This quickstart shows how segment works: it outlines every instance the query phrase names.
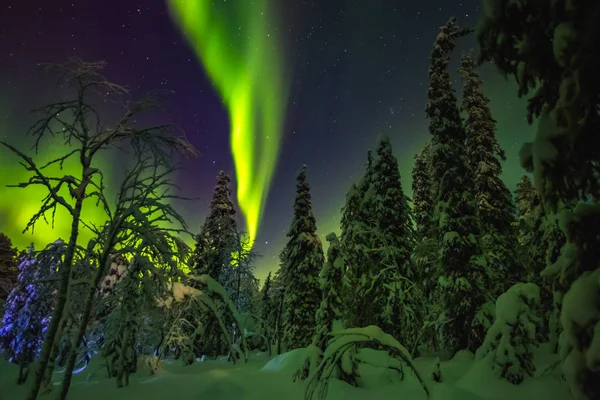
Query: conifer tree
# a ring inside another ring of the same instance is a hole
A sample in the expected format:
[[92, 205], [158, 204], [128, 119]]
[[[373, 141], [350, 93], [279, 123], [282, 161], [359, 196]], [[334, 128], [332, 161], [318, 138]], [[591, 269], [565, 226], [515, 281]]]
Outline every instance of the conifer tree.
[[271, 271], [269, 271], [262, 288], [260, 294], [260, 305], [261, 331], [265, 336], [269, 342], [267, 345], [268, 346], [269, 354], [271, 354], [271, 345], [273, 338], [272, 336], [273, 332], [272, 315], [273, 317], [273, 305], [271, 289], [272, 289]]
[[282, 267], [273, 275], [271, 282], [271, 289], [269, 295], [271, 302], [271, 311], [268, 318], [268, 322], [270, 325], [273, 332], [273, 336], [272, 340], [276, 346], [276, 353], [281, 355], [283, 346], [283, 337], [285, 310], [285, 291], [282, 273]]
[[272, 311], [271, 303], [270, 299], [271, 283], [271, 272], [270, 270], [263, 286], [261, 290], [261, 306], [262, 308], [261, 313], [263, 320], [267, 321]]
[[527, 271], [531, 271], [532, 254], [532, 250], [535, 244], [533, 239], [535, 230], [539, 229], [538, 218], [536, 218], [536, 206], [539, 202], [535, 187], [528, 176], [524, 175], [519, 182], [515, 191], [515, 200], [518, 216], [518, 220], [517, 224], [518, 230], [518, 244], [520, 261]]
[[539, 118], [535, 140], [531, 143], [526, 143], [521, 150], [521, 164], [534, 175], [534, 182], [543, 204], [544, 211], [550, 220], [558, 220], [566, 240], [556, 261], [544, 269], [543, 276], [555, 278], [567, 291], [563, 305], [561, 323], [565, 330], [561, 336], [561, 354], [563, 361], [563, 371], [572, 391], [580, 398], [597, 399], [600, 395], [597, 383], [600, 379], [600, 371], [594, 361], [600, 359], [600, 352], [595, 344], [600, 342], [600, 334], [596, 327], [600, 310], [598, 298], [598, 277], [600, 273], [600, 207], [598, 201], [600, 197], [600, 138], [597, 133], [600, 129], [600, 83], [597, 72], [600, 68], [600, 41], [591, 39], [598, 37], [598, 21], [600, 17], [600, 4], [596, 1], [542, 2], [525, 0], [518, 2], [492, 2], [485, 7], [484, 17], [478, 27], [478, 39], [481, 49], [481, 61], [492, 61], [505, 75], [513, 75], [519, 86], [519, 96], [528, 96], [528, 121]]
[[317, 329], [312, 343], [324, 352], [327, 346], [329, 338], [329, 333], [333, 331], [336, 322], [340, 322], [342, 318], [341, 307], [342, 307], [341, 292], [341, 285], [344, 267], [344, 262], [341, 254], [340, 243], [335, 233], [331, 233], [325, 238], [329, 243], [327, 255], [327, 260], [323, 265], [320, 275], [321, 280], [320, 285], [323, 295], [316, 317]]
[[28, 249], [26, 256], [20, 261], [17, 285], [9, 296], [7, 307], [0, 333], [0, 342], [3, 352], [11, 357], [21, 366], [18, 383], [23, 383], [27, 375], [24, 370], [34, 359], [39, 353], [50, 321], [54, 305], [54, 297], [56, 290], [56, 285], [48, 279], [55, 275], [60, 265], [65, 249], [65, 243], [60, 239], [49, 245], [40, 253], [36, 254], [32, 244]]
[[214, 279], [218, 280], [222, 269], [229, 258], [227, 251], [235, 247], [237, 235], [235, 217], [236, 213], [231, 200], [231, 191], [229, 187], [230, 179], [228, 175], [223, 171], [219, 171], [217, 178], [217, 183], [215, 187], [210, 205], [210, 212], [203, 225], [200, 233], [197, 237], [196, 249], [194, 253], [195, 261], [194, 273], [199, 275], [202, 274], [208, 274]]
[[431, 147], [432, 174], [435, 189], [434, 196], [435, 211], [433, 219], [439, 242], [439, 263], [437, 269], [439, 287], [438, 294], [448, 321], [444, 326], [444, 337], [448, 345], [455, 350], [466, 349], [475, 350], [482, 339], [472, 332], [472, 323], [475, 314], [485, 302], [486, 272], [487, 266], [479, 242], [479, 233], [474, 195], [471, 191], [474, 184], [473, 172], [469, 164], [464, 144], [465, 136], [449, 74], [449, 60], [457, 38], [469, 32], [458, 28], [456, 19], [452, 18], [440, 31], [436, 39], [431, 56], [431, 64], [429, 70], [430, 82], [426, 112], [429, 122], [429, 130], [432, 136]]
[[483, 92], [481, 80], [476, 70], [476, 64], [472, 55], [468, 53], [462, 56], [460, 70], [464, 85], [461, 111], [465, 112], [466, 151], [474, 172], [475, 196], [478, 217], [482, 231], [481, 237], [491, 274], [498, 277], [494, 280], [500, 283], [495, 294], [502, 293], [513, 284], [522, 280], [524, 276], [523, 269], [519, 264], [516, 252], [517, 236], [514, 228], [515, 210], [511, 193], [500, 177], [502, 170], [501, 162], [507, 160], [504, 151], [500, 146], [495, 136], [496, 124], [489, 106], [489, 100]]
[[352, 327], [358, 327], [367, 326], [368, 310], [364, 305], [366, 300], [362, 297], [367, 288], [370, 265], [368, 251], [371, 247], [371, 232], [374, 228], [373, 226], [372, 209], [368, 209], [365, 205], [365, 196], [371, 185], [373, 174], [373, 162], [372, 151], [367, 152], [367, 162], [365, 166], [365, 173], [357, 184], [353, 184], [346, 196], [346, 203], [342, 210], [341, 227], [341, 250], [344, 258], [345, 266], [343, 281], [342, 295], [345, 300], [344, 319], [347, 326]]
[[5, 301], [15, 284], [17, 279], [18, 273], [17, 264], [18, 266], [18, 258], [17, 260], [18, 250], [14, 247], [13, 247], [11, 239], [5, 234], [0, 232], [0, 304]]
[[[230, 177], [223, 171], [219, 171], [216, 184], [210, 204], [210, 211], [198, 235], [193, 257], [195, 265], [192, 271], [194, 275], [207, 274], [218, 281], [222, 278], [222, 274], [230, 258], [230, 251], [236, 247], [236, 241], [238, 236], [235, 218], [236, 213], [231, 200], [231, 191], [229, 187]], [[205, 317], [203, 334], [201, 339], [200, 347], [201, 351], [214, 357], [218, 356], [224, 348], [221, 339], [221, 329], [213, 316], [207, 313]]]
[[402, 343], [413, 342], [420, 323], [420, 318], [417, 311], [420, 307], [419, 294], [416, 283], [421, 271], [415, 271], [410, 262], [410, 257], [414, 242], [414, 236], [411, 214], [407, 198], [403, 192], [397, 160], [393, 154], [390, 140], [385, 134], [378, 138], [375, 161], [373, 163], [373, 172], [371, 185], [365, 196], [365, 209], [371, 210], [372, 220], [370, 238], [370, 250], [365, 256], [369, 262], [368, 281], [368, 289], [363, 306], [367, 311], [368, 318], [363, 326], [374, 324], [393, 336]]
[[413, 205], [413, 213], [416, 225], [416, 236], [421, 242], [434, 236], [432, 224], [433, 208], [431, 172], [431, 147], [430, 142], [427, 142], [419, 154], [415, 154], [415, 161], [412, 173]]
[[19, 353], [22, 347], [20, 344], [23, 339], [20, 337], [19, 332], [24, 332], [26, 327], [24, 318], [20, 318], [20, 313], [24, 308], [27, 301], [30, 295], [27, 289], [27, 282], [31, 282], [34, 278], [36, 257], [33, 243], [27, 248], [27, 252], [21, 257], [18, 267], [19, 273], [17, 283], [9, 295], [5, 307], [5, 312], [0, 330], [0, 351], [8, 358], [13, 357]]
[[297, 348], [305, 347], [310, 344], [316, 329], [315, 312], [321, 300], [321, 291], [318, 280], [318, 276], [324, 261], [324, 256], [321, 242], [316, 233], [316, 222], [312, 210], [310, 187], [306, 175], [306, 166], [304, 165], [297, 177], [296, 194], [293, 219], [287, 235], [288, 241], [281, 255], [285, 293], [285, 303], [284, 332], [283, 341], [288, 351]]

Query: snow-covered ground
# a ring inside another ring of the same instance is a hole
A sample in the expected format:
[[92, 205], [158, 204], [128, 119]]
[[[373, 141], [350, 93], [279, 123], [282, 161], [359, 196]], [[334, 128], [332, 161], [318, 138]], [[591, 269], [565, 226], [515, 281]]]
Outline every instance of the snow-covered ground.
[[[155, 376], [151, 376], [148, 370], [142, 367], [131, 379], [128, 387], [117, 389], [114, 380], [108, 380], [100, 358], [93, 358], [89, 366], [75, 377], [68, 398], [75, 400], [140, 400], [185, 400], [211, 399], [220, 400], [266, 400], [273, 399], [296, 400], [304, 399], [304, 383], [292, 383], [292, 375], [305, 359], [307, 351], [300, 349], [269, 359], [265, 353], [253, 353], [248, 363], [238, 362], [235, 366], [225, 360], [207, 361], [184, 367], [178, 361], [165, 363]], [[522, 384], [514, 385], [496, 376], [488, 359], [476, 360], [470, 352], [459, 352], [452, 360], [441, 361], [442, 383], [433, 382], [432, 375], [435, 365], [435, 357], [420, 357], [413, 362], [426, 381], [433, 400], [469, 400], [492, 399], [529, 400], [533, 399], [554, 400], [571, 400], [566, 384], [559, 379], [559, 368], [547, 369], [557, 361], [556, 355], [550, 354], [548, 345], [543, 345], [535, 352], [536, 377], [526, 377]], [[419, 383], [410, 376], [400, 382], [387, 370], [370, 367], [362, 369], [365, 388], [355, 388], [340, 381], [332, 381], [329, 386], [328, 400], [388, 399], [419, 400], [427, 398]], [[1, 360], [0, 365], [0, 400], [24, 399], [25, 387], [15, 385], [18, 367]], [[62, 377], [56, 373], [55, 379], [58, 383]]]

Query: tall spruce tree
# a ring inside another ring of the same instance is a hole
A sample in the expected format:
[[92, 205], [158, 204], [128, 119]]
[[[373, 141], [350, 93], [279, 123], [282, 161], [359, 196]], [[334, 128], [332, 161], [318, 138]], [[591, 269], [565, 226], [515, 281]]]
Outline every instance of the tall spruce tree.
[[437, 270], [439, 286], [438, 294], [448, 321], [443, 327], [444, 338], [447, 346], [455, 350], [466, 349], [475, 350], [483, 340], [473, 332], [472, 325], [474, 316], [486, 300], [484, 289], [488, 283], [487, 276], [487, 266], [479, 241], [479, 229], [476, 214], [476, 203], [472, 190], [474, 183], [473, 172], [469, 164], [464, 143], [465, 135], [449, 73], [449, 61], [457, 38], [469, 32], [457, 27], [456, 18], [451, 18], [447, 24], [441, 28], [434, 44], [429, 71], [430, 81], [426, 111], [429, 122], [429, 130], [432, 136], [431, 146], [432, 174], [434, 182], [434, 200], [435, 208], [433, 220], [438, 235], [440, 256]]
[[293, 220], [287, 235], [288, 241], [281, 255], [285, 293], [285, 312], [283, 341], [288, 351], [297, 348], [305, 347], [310, 344], [316, 329], [315, 312], [321, 301], [321, 292], [318, 277], [324, 261], [324, 256], [321, 242], [316, 232], [316, 221], [312, 211], [310, 188], [306, 175], [306, 166], [304, 165], [297, 176], [296, 195]]
[[[210, 206], [210, 212], [198, 235], [193, 257], [195, 263], [192, 273], [197, 275], [207, 274], [217, 281], [223, 277], [222, 273], [230, 259], [230, 253], [236, 246], [238, 236], [235, 218], [236, 213], [231, 200], [231, 191], [229, 187], [230, 177], [223, 171], [219, 171], [216, 184]], [[223, 343], [221, 339], [221, 330], [213, 315], [207, 312], [204, 322], [204, 330], [201, 338], [195, 338], [199, 352], [216, 357], [223, 351]], [[219, 305], [220, 309], [224, 309], [224, 305], [215, 299]]]
[[414, 242], [414, 237], [411, 214], [407, 198], [403, 191], [397, 160], [394, 156], [389, 138], [385, 135], [381, 135], [378, 140], [373, 167], [372, 181], [364, 200], [364, 208], [371, 211], [372, 219], [369, 251], [365, 256], [369, 260], [368, 283], [368, 290], [365, 294], [366, 300], [364, 306], [367, 310], [368, 319], [364, 325], [377, 325], [403, 343], [413, 342], [420, 321], [417, 312], [420, 302], [416, 282], [420, 274], [411, 267], [410, 258]]
[[496, 124], [489, 106], [489, 100], [483, 92], [481, 80], [476, 70], [476, 62], [472, 55], [468, 53], [462, 56], [460, 70], [463, 80], [463, 93], [461, 110], [467, 115], [464, 122], [466, 137], [466, 151], [474, 172], [475, 196], [478, 217], [482, 231], [481, 234], [482, 242], [491, 273], [498, 277], [494, 280], [499, 283], [496, 294], [500, 294], [524, 278], [523, 267], [519, 265], [516, 250], [517, 238], [514, 226], [515, 210], [511, 193], [500, 177], [502, 170], [501, 162], [506, 160], [504, 151], [500, 146], [495, 136]]
[[372, 184], [373, 172], [373, 161], [372, 152], [368, 150], [365, 168], [365, 173], [358, 183], [353, 184], [346, 196], [346, 203], [342, 210], [341, 227], [341, 238], [340, 243], [345, 265], [342, 293], [345, 305], [343, 313], [346, 326], [352, 327], [368, 326], [369, 311], [365, 304], [367, 300], [363, 297], [368, 287], [370, 266], [369, 250], [372, 246], [372, 232], [374, 228], [373, 224], [372, 209], [368, 209], [365, 205], [365, 196]]
[[341, 292], [341, 288], [344, 266], [344, 262], [341, 254], [340, 243], [335, 233], [331, 233], [325, 238], [329, 243], [329, 247], [327, 253], [327, 260], [323, 265], [320, 275], [320, 283], [323, 296], [318, 310], [316, 316], [317, 329], [312, 343], [317, 346], [323, 353], [328, 345], [329, 333], [333, 331], [336, 323], [341, 321], [342, 317], [341, 309], [342, 307]]
[[237, 236], [237, 228], [235, 218], [236, 213], [231, 200], [231, 191], [229, 187], [230, 178], [222, 169], [217, 176], [217, 183], [215, 187], [210, 205], [210, 212], [203, 225], [197, 239], [196, 248], [194, 254], [195, 260], [194, 273], [199, 274], [208, 274], [214, 279], [218, 280], [221, 274], [221, 270], [230, 258], [228, 251], [232, 249], [236, 246]]

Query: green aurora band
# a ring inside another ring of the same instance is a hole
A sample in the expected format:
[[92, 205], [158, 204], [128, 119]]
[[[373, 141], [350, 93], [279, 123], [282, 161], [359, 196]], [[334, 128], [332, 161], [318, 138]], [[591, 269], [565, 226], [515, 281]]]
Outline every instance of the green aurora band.
[[267, 0], [232, 0], [215, 2], [211, 0], [168, 0], [173, 19], [177, 22], [216, 87], [223, 102], [228, 109], [230, 121], [230, 145], [235, 167], [238, 204], [245, 217], [247, 233], [251, 244], [255, 241], [271, 180], [278, 158], [288, 90], [284, 77], [283, 57], [274, 22], [270, 17]]

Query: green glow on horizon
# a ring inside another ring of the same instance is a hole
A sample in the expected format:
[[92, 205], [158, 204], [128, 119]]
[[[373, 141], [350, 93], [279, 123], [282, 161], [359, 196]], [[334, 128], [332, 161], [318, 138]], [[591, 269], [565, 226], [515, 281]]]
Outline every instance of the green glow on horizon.
[[283, 57], [274, 22], [270, 17], [266, 0], [235, 0], [215, 2], [208, 0], [168, 0], [170, 10], [216, 87], [221, 98], [228, 109], [231, 127], [230, 136], [230, 145], [235, 166], [238, 203], [245, 218], [246, 225], [251, 245], [255, 241], [262, 213], [277, 160], [281, 141], [281, 133], [286, 104], [287, 92], [283, 71]]
[[[42, 204], [42, 199], [47, 196], [48, 192], [46, 188], [40, 185], [36, 185], [25, 188], [11, 188], [6, 186], [28, 181], [32, 174], [19, 164], [20, 159], [4, 147], [0, 145], [0, 231], [5, 233], [20, 250], [34, 242], [36, 250], [41, 250], [48, 244], [60, 238], [67, 242], [70, 236], [72, 219], [68, 212], [60, 206], [57, 207], [54, 227], [43, 220], [38, 221], [33, 232], [22, 233], [32, 216], [38, 212]], [[38, 166], [65, 155], [72, 149], [67, 147], [59, 140], [45, 140], [38, 156], [30, 152], [31, 141], [22, 139], [17, 141], [8, 139], [7, 141], [22, 151], [31, 156]], [[101, 226], [107, 219], [106, 215], [101, 207], [97, 207], [94, 199], [89, 199], [84, 202], [84, 206], [81, 217], [83, 221]], [[45, 175], [59, 177], [69, 174], [77, 177], [81, 175], [81, 168], [75, 155], [64, 163], [62, 170], [56, 165], [44, 169]], [[83, 245], [93, 238], [92, 232], [81, 224], [78, 243]], [[104, 171], [107, 177], [111, 176], [113, 170], [106, 161], [98, 157], [94, 165]], [[70, 196], [65, 186], [59, 193], [69, 202]], [[52, 212], [48, 211], [46, 215], [49, 222]], [[6, 127], [0, 126], [0, 131], [8, 131]], [[110, 187], [106, 192], [110, 196]], [[20, 137], [15, 134], [13, 138]]]

